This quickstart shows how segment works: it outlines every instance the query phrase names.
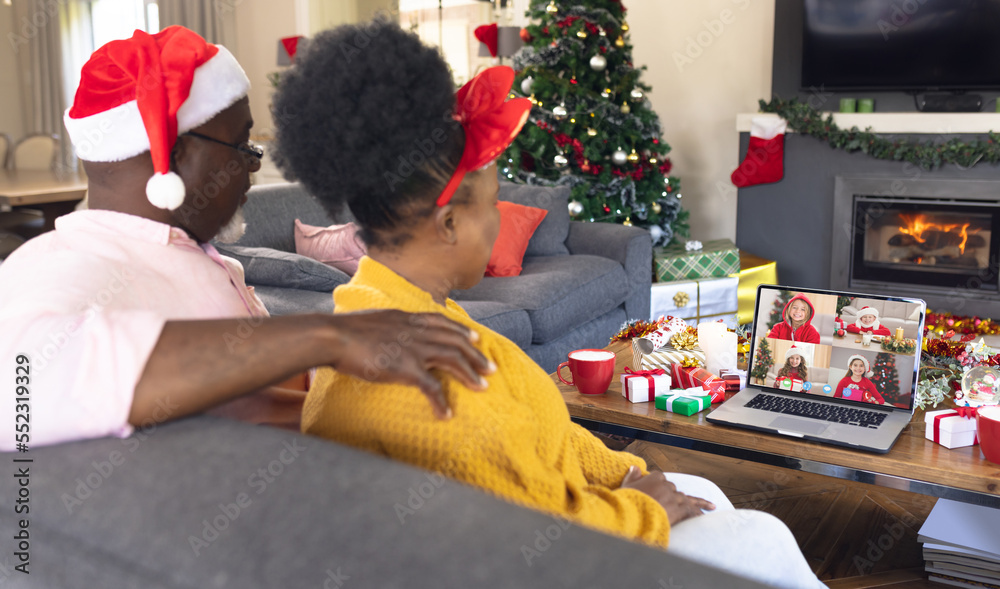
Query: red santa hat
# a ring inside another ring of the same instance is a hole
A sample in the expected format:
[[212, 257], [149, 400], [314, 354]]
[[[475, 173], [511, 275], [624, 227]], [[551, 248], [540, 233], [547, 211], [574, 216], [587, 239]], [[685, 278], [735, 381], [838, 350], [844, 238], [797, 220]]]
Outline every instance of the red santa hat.
[[799, 355], [805, 361], [806, 356], [802, 351], [802, 349], [794, 345], [793, 345], [785, 352], [785, 360], [789, 359], [793, 355]]
[[[879, 313], [877, 309], [867, 306], [860, 308], [857, 314], [857, 318], [855, 324], [857, 327], [867, 329], [878, 329], [880, 326], [879, 317]], [[871, 315], [875, 317], [875, 321], [870, 325], [866, 326], [861, 324], [861, 318], [866, 315]]]
[[247, 95], [250, 84], [246, 74], [231, 53], [223, 47], [209, 43], [192, 31], [179, 26], [171, 26], [153, 35], [137, 30], [130, 39], [111, 41], [97, 50], [83, 67], [73, 105], [65, 113], [64, 122], [77, 155], [83, 161], [108, 162], [121, 161], [149, 150], [155, 172], [146, 185], [147, 198], [157, 207], [174, 210], [184, 202], [185, 190], [182, 179], [170, 169], [170, 154], [179, 135], [205, 123]]
[[848, 369], [853, 364], [854, 360], [861, 360], [865, 368], [865, 376], [869, 377], [873, 376], [873, 372], [870, 369], [870, 365], [868, 359], [861, 355], [856, 354], [849, 357], [848, 362]]

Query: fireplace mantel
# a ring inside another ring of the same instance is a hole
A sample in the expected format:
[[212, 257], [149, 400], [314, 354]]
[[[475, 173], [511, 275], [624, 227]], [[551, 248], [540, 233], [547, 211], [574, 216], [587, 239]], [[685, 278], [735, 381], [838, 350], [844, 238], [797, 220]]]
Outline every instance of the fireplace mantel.
[[[976, 134], [992, 131], [1000, 132], [1000, 113], [927, 113], [907, 112], [905, 113], [822, 113], [832, 114], [836, 125], [842, 129], [849, 129], [855, 126], [863, 130], [869, 128], [874, 133], [951, 134], [961, 133]], [[737, 132], [750, 132], [752, 117], [759, 116], [778, 118], [776, 114], [752, 113], [737, 114], [736, 127]]]

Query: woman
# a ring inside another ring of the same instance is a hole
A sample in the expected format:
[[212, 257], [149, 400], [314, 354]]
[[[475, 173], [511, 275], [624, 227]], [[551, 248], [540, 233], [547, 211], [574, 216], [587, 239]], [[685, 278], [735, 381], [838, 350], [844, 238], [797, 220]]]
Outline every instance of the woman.
[[[744, 536], [735, 528], [767, 538], [764, 551], [752, 541], [742, 572], [770, 582], [818, 584], [782, 523], [764, 513], [727, 509], [737, 519], [700, 514], [713, 503], [680, 492], [661, 474], [647, 474], [643, 460], [631, 454], [610, 451], [586, 430], [572, 423], [555, 383], [516, 344], [473, 321], [448, 295], [452, 289], [473, 287], [483, 277], [499, 227], [496, 158], [520, 130], [531, 106], [525, 98], [506, 101], [515, 74], [508, 68], [489, 68], [454, 94], [450, 73], [441, 55], [395, 25], [380, 22], [363, 27], [343, 27], [317, 35], [282, 82], [274, 100], [280, 165], [334, 211], [346, 203], [357, 222], [368, 251], [351, 281], [334, 292], [336, 312], [384, 308], [438, 312], [472, 329], [479, 337], [477, 346], [498, 368], [481, 383], [486, 392], [476, 393], [456, 380], [445, 380], [446, 395], [454, 413], [450, 420], [438, 421], [413, 387], [371, 384], [325, 369], [317, 375], [303, 409], [303, 430], [401, 460], [482, 488], [508, 500], [545, 511], [600, 530], [670, 549], [693, 558], [739, 560], [718, 545]], [[725, 507], [732, 507], [717, 487], [697, 477], [669, 475]], [[703, 521], [687, 538], [684, 524]]]

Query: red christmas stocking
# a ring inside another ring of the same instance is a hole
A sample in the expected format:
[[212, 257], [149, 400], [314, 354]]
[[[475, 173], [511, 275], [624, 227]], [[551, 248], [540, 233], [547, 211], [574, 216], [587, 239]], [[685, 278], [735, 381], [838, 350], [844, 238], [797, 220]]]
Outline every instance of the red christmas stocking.
[[761, 116], [752, 118], [751, 132], [747, 154], [736, 170], [730, 175], [734, 186], [741, 187], [777, 182], [783, 178], [784, 135], [788, 123], [783, 119], [770, 116]]

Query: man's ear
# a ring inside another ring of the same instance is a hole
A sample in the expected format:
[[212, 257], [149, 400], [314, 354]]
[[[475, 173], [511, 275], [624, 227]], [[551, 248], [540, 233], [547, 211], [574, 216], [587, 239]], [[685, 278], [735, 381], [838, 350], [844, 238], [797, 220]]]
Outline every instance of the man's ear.
[[454, 245], [457, 241], [457, 219], [455, 207], [450, 203], [436, 208], [433, 215], [433, 219], [435, 230], [440, 240], [449, 245]]

